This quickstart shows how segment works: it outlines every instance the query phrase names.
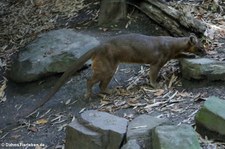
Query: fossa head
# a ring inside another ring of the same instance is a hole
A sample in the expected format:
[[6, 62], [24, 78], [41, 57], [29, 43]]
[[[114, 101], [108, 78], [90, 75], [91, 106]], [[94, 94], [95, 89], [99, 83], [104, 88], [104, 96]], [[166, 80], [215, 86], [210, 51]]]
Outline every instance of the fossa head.
[[186, 52], [194, 53], [197, 54], [204, 55], [205, 53], [205, 51], [202, 45], [202, 44], [198, 39], [195, 34], [191, 33], [189, 37], [189, 42], [188, 40], [189, 47]]

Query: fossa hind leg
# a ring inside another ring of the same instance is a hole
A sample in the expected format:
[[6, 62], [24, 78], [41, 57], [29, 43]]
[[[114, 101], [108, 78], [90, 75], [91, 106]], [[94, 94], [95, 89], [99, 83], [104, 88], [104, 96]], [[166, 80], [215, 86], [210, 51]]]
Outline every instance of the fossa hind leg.
[[113, 91], [107, 88], [109, 83], [110, 83], [111, 80], [116, 70], [116, 68], [113, 68], [115, 69], [111, 69], [110, 71], [104, 73], [104, 77], [102, 77], [102, 78], [99, 85], [101, 92], [102, 93], [111, 94], [112, 92]]
[[101, 92], [102, 93], [111, 94], [112, 92], [113, 91], [107, 88], [109, 83], [110, 83], [110, 82], [112, 78], [115, 73], [116, 69], [118, 65], [116, 64], [115, 64], [108, 62], [108, 63], [103, 70], [105, 71], [101, 73], [103, 74], [99, 85]]
[[106, 58], [98, 56], [96, 56], [93, 60], [92, 68], [93, 72], [93, 74], [92, 78], [87, 81], [87, 90], [86, 97], [88, 98], [90, 97], [92, 93], [92, 89], [93, 85], [99, 82], [100, 82], [99, 88], [100, 86], [101, 93], [106, 93], [108, 92], [107, 87], [113, 76], [117, 67], [117, 64], [113, 64], [111, 61]]
[[101, 71], [102, 62], [100, 60], [98, 61], [95, 59], [93, 59], [92, 68], [93, 74], [91, 78], [87, 80], [87, 91], [85, 96], [86, 98], [90, 98], [90, 97], [92, 94], [92, 89], [93, 85], [101, 81], [101, 74], [102, 76]]
[[85, 98], [90, 98], [92, 94], [92, 89], [93, 85], [99, 82], [100, 82], [100, 78], [99, 74], [93, 73], [93, 76], [89, 79], [87, 81], [87, 90], [85, 96]]
[[110, 94], [113, 92], [111, 90], [107, 88], [109, 83], [110, 83], [110, 82], [112, 78], [112, 76], [108, 77], [103, 79], [105, 80], [101, 80], [99, 85], [100, 89], [100, 93], [106, 94]]
[[150, 85], [154, 88], [159, 88], [159, 86], [157, 82], [156, 81], [158, 77], [158, 74], [161, 68], [165, 63], [158, 63], [160, 64], [152, 65], [150, 66], [150, 70], [149, 74], [150, 80]]

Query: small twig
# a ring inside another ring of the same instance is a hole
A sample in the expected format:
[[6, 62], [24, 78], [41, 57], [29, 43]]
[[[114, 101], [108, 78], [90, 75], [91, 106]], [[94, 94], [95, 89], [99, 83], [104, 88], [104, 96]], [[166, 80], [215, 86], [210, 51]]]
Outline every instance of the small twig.
[[169, 99], [169, 101], [175, 97], [178, 92], [177, 90], [171, 97], [169, 97], [168, 101]]
[[10, 132], [8, 132], [4, 134], [0, 139], [1, 140], [6, 137], [9, 133]]
[[44, 113], [44, 114], [39, 117], [42, 118], [46, 115], [52, 110], [50, 108], [49, 110]]
[[120, 85], [119, 81], [115, 78], [117, 77], [113, 77], [113, 80], [119, 85]]
[[36, 113], [38, 111], [36, 110], [34, 111], [25, 117], [27, 118]]

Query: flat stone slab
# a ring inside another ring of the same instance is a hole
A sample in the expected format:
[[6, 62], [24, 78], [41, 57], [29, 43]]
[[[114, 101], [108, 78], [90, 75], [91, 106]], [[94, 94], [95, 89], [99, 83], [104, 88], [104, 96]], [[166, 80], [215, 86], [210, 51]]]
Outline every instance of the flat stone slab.
[[164, 119], [155, 118], [155, 117], [144, 114], [137, 117], [130, 122], [129, 121], [127, 132], [127, 137], [126, 135], [127, 140], [132, 140], [134, 139], [139, 141], [140, 143], [145, 145], [145, 147], [149, 147], [151, 143], [151, 132], [155, 127], [160, 125], [166, 122], [166, 120]]
[[155, 128], [152, 134], [153, 144], [153, 149], [201, 149], [200, 145], [197, 138], [196, 133], [192, 127], [188, 125], [183, 124], [179, 126], [169, 125], [159, 126]]
[[66, 129], [66, 139], [65, 148], [68, 149], [81, 148], [79, 149], [85, 148], [89, 148], [96, 149], [103, 148], [102, 139], [103, 135], [97, 132], [91, 130], [82, 125], [76, 119], [68, 125]]
[[[105, 112], [101, 112], [94, 110], [89, 110], [84, 112], [83, 112], [78, 119], [78, 121], [72, 122], [68, 127], [66, 135], [66, 141], [67, 146], [74, 146], [79, 145], [79, 148], [92, 148], [92, 144], [94, 149], [96, 148], [103, 149], [107, 148], [108, 149], [116, 149], [121, 147], [124, 141], [127, 130], [128, 121], [127, 119], [118, 117]], [[82, 136], [82, 139], [78, 138]]]
[[115, 132], [122, 133], [122, 134], [126, 133], [127, 129], [128, 121], [127, 119], [115, 116], [111, 114], [105, 112], [101, 112], [96, 110], [90, 110], [83, 112], [81, 115], [81, 119], [87, 123], [90, 127], [95, 128], [99, 130], [100, 129], [104, 131], [105, 130], [109, 130]]
[[23, 49], [21, 49], [13, 63], [10, 70], [7, 74], [7, 77], [16, 82], [27, 82], [34, 81], [52, 74], [63, 72], [74, 62], [82, 55], [92, 48], [96, 46], [100, 43], [96, 38], [85, 34], [75, 32], [71, 29], [58, 29], [60, 30], [55, 30], [47, 32], [42, 34], [36, 39], [29, 44]]
[[164, 119], [155, 118], [155, 117], [144, 114], [137, 117], [130, 122], [129, 122], [128, 126], [127, 135], [127, 140], [134, 139], [148, 138], [150, 135], [150, 131], [157, 126], [158, 126], [166, 122], [166, 120]]
[[182, 75], [184, 78], [189, 80], [192, 79], [202, 80], [204, 79], [212, 81], [222, 80], [225, 81], [225, 62], [221, 61], [217, 61], [212, 59], [204, 58], [197, 58], [195, 59], [182, 59], [180, 60]]
[[202, 107], [197, 113], [195, 118], [196, 122], [197, 129], [203, 136], [207, 135], [209, 139], [210, 138], [211, 138], [223, 141], [225, 140], [225, 100], [220, 99], [217, 97], [212, 96], [208, 98], [207, 99]]

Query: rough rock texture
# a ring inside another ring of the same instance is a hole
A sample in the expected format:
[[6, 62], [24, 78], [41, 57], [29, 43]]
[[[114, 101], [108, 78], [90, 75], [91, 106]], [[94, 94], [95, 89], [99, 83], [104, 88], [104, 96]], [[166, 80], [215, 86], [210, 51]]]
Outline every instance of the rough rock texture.
[[209, 137], [207, 138], [212, 138], [217, 139], [223, 141], [225, 140], [225, 100], [220, 99], [216, 97], [212, 96], [213, 97], [209, 97], [202, 107], [198, 112], [196, 115], [195, 119], [196, 121], [197, 131], [199, 131], [203, 136], [207, 135]]
[[182, 76], [187, 79], [194, 79], [203, 80], [203, 79], [211, 81], [221, 80], [225, 81], [225, 62], [221, 62], [214, 60], [206, 58], [199, 58], [195, 59], [181, 59], [180, 61], [182, 73]]
[[95, 149], [95, 147], [101, 149], [106, 149], [104, 148], [111, 149], [115, 149], [120, 148], [124, 140], [127, 128], [128, 120], [103, 112], [101, 112], [93, 110], [89, 110], [82, 113], [79, 119], [68, 126], [66, 136], [66, 148], [68, 147], [69, 149], [75, 146], [79, 146], [79, 148], [93, 147]]
[[149, 148], [151, 143], [151, 132], [155, 127], [160, 125], [166, 122], [166, 120], [165, 119], [161, 119], [157, 118], [147, 115], [140, 115], [131, 121], [128, 125], [127, 135], [126, 137], [128, 141], [134, 139], [138, 140], [141, 144], [144, 144], [144, 147]]
[[192, 127], [191, 126], [182, 124], [183, 125], [177, 126], [169, 125], [159, 126], [155, 128], [152, 135], [153, 141], [153, 149], [199, 149], [201, 148], [197, 138], [196, 133]]
[[103, 135], [99, 133], [91, 130], [82, 125], [75, 119], [72, 123], [67, 126], [66, 131], [66, 139], [65, 148], [68, 149], [73, 149], [76, 147], [81, 149], [83, 148], [87, 148], [96, 149], [103, 148], [102, 139]]
[[140, 144], [139, 146], [138, 141], [133, 139], [134, 140], [130, 140], [124, 145], [123, 145], [121, 149], [141, 149]]
[[92, 48], [98, 45], [99, 41], [94, 37], [87, 35], [75, 32], [70, 29], [58, 29], [60, 30], [55, 30], [45, 33], [41, 34], [37, 39], [32, 42], [23, 49], [21, 50], [13, 64], [12, 63], [11, 71], [8, 72], [8, 77], [13, 80], [17, 82], [28, 82], [37, 80], [45, 76], [56, 73], [64, 72], [72, 62], [76, 61], [79, 57]]

